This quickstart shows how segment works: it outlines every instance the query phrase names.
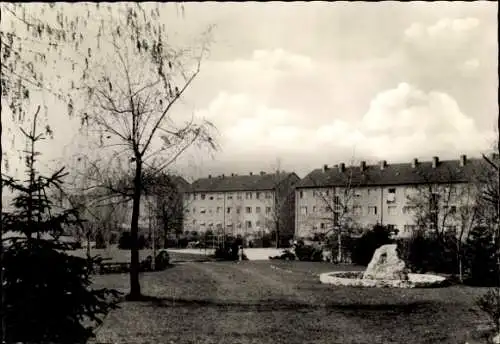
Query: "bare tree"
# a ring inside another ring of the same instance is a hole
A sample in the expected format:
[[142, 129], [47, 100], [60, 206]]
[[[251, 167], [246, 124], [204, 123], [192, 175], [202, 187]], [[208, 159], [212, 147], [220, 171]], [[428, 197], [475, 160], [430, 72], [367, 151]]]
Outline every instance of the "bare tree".
[[453, 250], [456, 256], [457, 264], [457, 270], [460, 280], [463, 280], [463, 274], [464, 244], [474, 226], [479, 223], [478, 190], [472, 179], [468, 182], [464, 180], [459, 180], [459, 177], [451, 167], [441, 167], [439, 182], [432, 175], [422, 171], [418, 173], [424, 178], [424, 182], [412, 188], [408, 195], [406, 208], [414, 217], [418, 229], [432, 232], [442, 245], [446, 244], [446, 237], [454, 239], [455, 244]]
[[153, 230], [157, 227], [161, 228], [163, 240], [163, 246], [166, 247], [169, 234], [173, 231], [176, 235], [181, 234], [184, 226], [185, 215], [189, 214], [190, 210], [190, 205], [192, 201], [189, 197], [189, 183], [181, 177], [163, 172], [153, 176], [151, 184], [153, 186], [150, 193], [151, 197], [152, 214], [154, 218], [156, 226], [154, 226]]
[[284, 234], [293, 234], [295, 231], [295, 220], [293, 215], [295, 211], [295, 184], [298, 182], [299, 178], [295, 173], [291, 173], [281, 170], [281, 164], [279, 159], [278, 159], [273, 177], [272, 189], [268, 191], [263, 192], [265, 209], [263, 209], [261, 217], [264, 223], [264, 227], [270, 229], [274, 236], [276, 243], [276, 248], [279, 248]]
[[[166, 37], [161, 25], [154, 31], [150, 31], [148, 18], [137, 10], [126, 17], [127, 23], [111, 18], [113, 27], [123, 28], [122, 31], [116, 29], [110, 32], [110, 45], [113, 55], [89, 67], [89, 73], [84, 85], [88, 91], [88, 109], [85, 120], [89, 128], [95, 129], [99, 134], [101, 149], [112, 149], [119, 162], [127, 161], [134, 166], [131, 195], [133, 204], [131, 222], [131, 266], [129, 299], [136, 300], [141, 297], [139, 278], [139, 255], [137, 243], [141, 196], [142, 192], [145, 166], [155, 175], [168, 167], [193, 144], [199, 144], [217, 149], [211, 133], [213, 125], [205, 120], [197, 124], [192, 118], [186, 121], [175, 118], [170, 111], [188, 88], [199, 73], [201, 60], [206, 50], [204, 44], [198, 52], [189, 51], [197, 55], [192, 65], [187, 54], [168, 46]], [[150, 41], [145, 40], [148, 33], [153, 35]]]
[[[320, 233], [325, 236], [335, 232], [337, 236], [338, 249], [337, 258], [338, 262], [343, 261], [343, 247], [342, 236], [351, 232], [358, 226], [356, 220], [357, 214], [354, 213], [356, 190], [362, 185], [363, 179], [354, 177], [355, 170], [353, 157], [349, 167], [345, 168], [345, 165], [341, 164], [333, 168], [340, 168], [342, 179], [339, 184], [341, 186], [326, 186], [322, 181], [312, 177], [311, 179], [316, 188], [313, 192], [313, 196], [321, 205], [319, 209], [311, 215], [311, 220], [315, 222], [319, 220], [327, 222], [326, 228], [320, 228]], [[329, 169], [327, 167], [323, 173], [328, 173]]]

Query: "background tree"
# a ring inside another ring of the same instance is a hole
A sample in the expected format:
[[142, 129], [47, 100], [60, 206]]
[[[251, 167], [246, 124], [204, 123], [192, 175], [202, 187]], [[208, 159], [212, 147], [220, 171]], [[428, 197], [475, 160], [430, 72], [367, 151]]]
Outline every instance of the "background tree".
[[[356, 215], [354, 212], [356, 189], [362, 185], [364, 178], [355, 178], [355, 173], [362, 173], [361, 176], [367, 177], [361, 172], [356, 172], [357, 167], [354, 167], [354, 157], [346, 169], [341, 173], [342, 179], [340, 186], [332, 187], [325, 186], [319, 179], [312, 178], [315, 188], [313, 195], [319, 204], [319, 209], [310, 216], [311, 221], [317, 222], [318, 220], [326, 222], [325, 228], [320, 228], [319, 232], [325, 237], [333, 233], [337, 237], [336, 241], [337, 245], [337, 259], [340, 263], [344, 259], [343, 254], [344, 249], [342, 237], [347, 234], [350, 234], [355, 228], [359, 227], [356, 222]], [[341, 169], [345, 166], [336, 166], [332, 167]], [[332, 173], [328, 168], [324, 173]]]
[[[21, 129], [30, 144], [26, 154], [27, 180], [20, 182], [13, 178], [6, 178], [5, 183], [17, 193], [13, 203], [14, 211], [3, 214], [4, 230], [22, 233], [7, 245], [3, 259], [5, 303], [2, 309], [5, 320], [2, 335], [6, 342], [21, 342], [86, 343], [96, 324], [101, 322], [101, 315], [105, 315], [116, 306], [118, 293], [108, 289], [94, 290], [90, 288], [93, 261], [69, 255], [65, 251], [74, 248], [58, 239], [71, 226], [77, 226], [80, 222], [77, 211], [72, 208], [54, 212], [53, 202], [48, 196], [50, 187], [61, 190], [64, 174], [64, 167], [56, 171], [48, 177], [39, 174], [35, 166], [36, 158], [40, 153], [35, 150], [35, 144], [44, 138], [43, 134], [38, 134], [36, 128], [38, 109], [34, 117], [32, 130], [28, 133]], [[83, 325], [83, 320], [89, 320], [94, 324], [88, 327]], [[26, 331], [27, 324], [31, 330]]]
[[[273, 175], [273, 179], [272, 190], [263, 193], [262, 197], [265, 199], [265, 207], [262, 211], [262, 217], [266, 228], [270, 229], [271, 233], [271, 240], [275, 240], [276, 249], [282, 245], [283, 239], [290, 239], [293, 235], [295, 231], [295, 219], [293, 215], [295, 212], [295, 185], [299, 179], [295, 173], [290, 173], [280, 169], [280, 163], [278, 160], [276, 171]], [[268, 195], [270, 195], [271, 199], [267, 199]]]
[[[478, 196], [477, 188], [473, 181], [473, 176], [469, 176], [470, 181], [456, 182], [460, 178], [451, 167], [443, 166], [440, 173], [447, 182], [439, 183], [434, 182], [432, 176], [422, 171], [419, 172], [425, 182], [411, 189], [407, 197], [407, 210], [413, 214], [416, 224], [420, 231], [429, 231], [436, 240], [443, 254], [439, 259], [448, 260], [456, 267], [453, 272], [457, 274], [463, 282], [464, 256], [465, 244], [473, 228], [478, 224], [479, 216], [477, 200]], [[454, 256], [446, 258], [450, 254]]]
[[162, 232], [163, 245], [166, 249], [168, 239], [170, 234], [175, 234], [177, 238], [179, 234], [182, 233], [185, 214], [190, 211], [189, 207], [191, 203], [188, 192], [189, 190], [189, 183], [182, 177], [162, 171], [152, 176], [152, 185], [154, 185], [151, 192], [153, 199], [153, 213], [158, 227]]

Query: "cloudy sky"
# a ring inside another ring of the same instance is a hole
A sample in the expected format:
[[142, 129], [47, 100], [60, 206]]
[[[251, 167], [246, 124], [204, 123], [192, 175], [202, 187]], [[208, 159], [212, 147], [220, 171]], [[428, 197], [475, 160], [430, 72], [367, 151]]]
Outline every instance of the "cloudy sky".
[[[281, 3], [185, 3], [185, 18], [174, 15], [170, 24], [180, 35], [200, 32], [210, 24], [216, 24], [210, 55], [203, 63], [200, 75], [186, 94], [178, 111], [187, 111], [214, 123], [218, 128], [221, 150], [211, 156], [192, 152], [178, 163], [178, 169], [194, 176], [233, 172], [244, 173], [275, 169], [278, 160], [281, 168], [296, 171], [300, 176], [324, 164], [364, 160], [372, 162], [382, 159], [392, 162], [410, 161], [414, 157], [429, 159], [435, 155], [445, 158], [458, 158], [459, 154], [477, 155], [490, 149], [493, 143], [498, 112], [498, 73], [497, 2], [381, 2]], [[76, 135], [73, 127], [58, 120], [52, 120], [56, 138], [50, 141], [50, 158], [65, 157], [75, 152]]]

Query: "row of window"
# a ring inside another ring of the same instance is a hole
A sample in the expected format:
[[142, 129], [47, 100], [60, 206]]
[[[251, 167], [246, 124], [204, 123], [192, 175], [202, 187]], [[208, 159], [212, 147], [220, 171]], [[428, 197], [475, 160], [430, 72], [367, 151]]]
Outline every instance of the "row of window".
[[[222, 229], [222, 223], [218, 223], [214, 225], [214, 223], [208, 223], [208, 224], [204, 222], [203, 221], [198, 223], [195, 219], [192, 222], [193, 227], [195, 226], [199, 226], [201, 230], [208, 229], [215, 230], [213, 229], [218, 229], [218, 230]], [[261, 226], [261, 222], [257, 220], [257, 221], [253, 222], [249, 220], [244, 222], [244, 225], [246, 229], [254, 228], [253, 225], [255, 225], [255, 228], [259, 228]], [[243, 228], [243, 226], [242, 222], [239, 222], [234, 225], [233, 223], [226, 223], [226, 228], [230, 229], [234, 227], [237, 228]]]
[[[445, 233], [456, 234], [457, 232], [457, 226], [453, 225], [446, 225], [448, 226], [444, 226], [444, 231]], [[415, 231], [419, 227], [415, 225], [404, 225], [403, 233], [411, 233]]]
[[186, 194], [187, 199], [196, 200], [198, 199], [203, 200], [223, 200], [225, 195], [227, 200], [237, 199], [242, 201], [243, 197], [247, 200], [258, 199], [256, 200], [263, 199], [272, 199], [272, 192], [239, 192], [235, 193], [218, 193], [212, 194], [204, 193], [196, 194], [198, 193]]
[[[330, 190], [321, 191], [319, 190], [313, 190], [312, 193], [313, 197], [328, 197], [330, 194]], [[352, 195], [348, 195], [349, 191], [349, 189], [344, 189], [344, 196], [351, 196], [355, 198], [357, 198], [361, 197], [361, 191], [358, 189], [351, 189], [352, 193]], [[375, 188], [367, 188], [367, 194], [370, 195], [376, 192], [377, 194], [381, 191]], [[396, 188], [389, 188], [388, 191], [388, 195], [389, 197], [393, 197], [396, 193]], [[303, 198], [306, 191], [300, 189], [299, 194], [299, 198]], [[340, 196], [335, 196], [333, 197], [337, 198]]]
[[[323, 212], [327, 212], [331, 211], [331, 207], [320, 207], [312, 206], [312, 213]], [[352, 207], [352, 214], [360, 216], [363, 215], [363, 207], [358, 205]], [[402, 207], [402, 214], [412, 214], [415, 210], [415, 208], [411, 206], [406, 206]], [[367, 215], [377, 215], [377, 206], [367, 206]], [[456, 206], [444, 206], [442, 209], [450, 214], [456, 213]], [[388, 215], [396, 215], [398, 206], [388, 206], [387, 211]], [[300, 206], [300, 215], [308, 215], [308, 206]], [[335, 212], [342, 212], [342, 206], [335, 206]], [[344, 207], [344, 212], [348, 213], [349, 209], [346, 207]]]
[[[240, 214], [242, 210], [242, 207], [226, 207], [225, 213], [230, 214], [234, 212], [235, 210], [236, 214]], [[215, 213], [213, 208], [206, 208], [202, 207], [198, 210], [200, 214], [211, 214]], [[250, 214], [252, 213], [253, 209], [252, 207], [245, 207], [245, 213]], [[262, 207], [258, 206], [256, 207], [255, 208], [255, 213], [259, 214], [262, 213]], [[217, 214], [221, 214], [223, 208], [221, 207], [216, 207], [215, 210], [216, 215]], [[272, 212], [272, 208], [270, 207], [265, 207], [265, 212], [266, 214], [270, 214]], [[197, 212], [197, 208], [193, 206], [192, 211], [193, 215]], [[190, 212], [189, 208], [185, 211]]]

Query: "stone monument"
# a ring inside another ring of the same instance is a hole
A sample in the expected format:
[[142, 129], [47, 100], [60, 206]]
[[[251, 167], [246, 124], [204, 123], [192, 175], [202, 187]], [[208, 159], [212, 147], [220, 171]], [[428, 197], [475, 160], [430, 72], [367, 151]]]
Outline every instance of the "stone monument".
[[388, 244], [380, 247], [376, 250], [371, 261], [368, 266], [363, 275], [363, 279], [380, 280], [394, 280], [407, 281], [409, 272], [404, 261], [398, 257], [397, 248], [397, 244]]

